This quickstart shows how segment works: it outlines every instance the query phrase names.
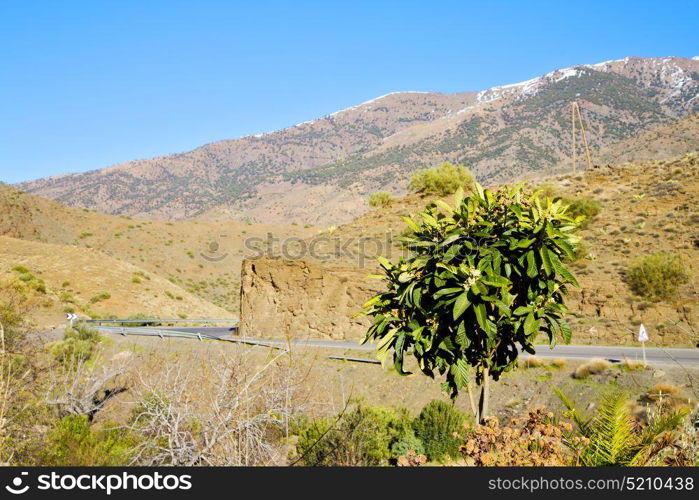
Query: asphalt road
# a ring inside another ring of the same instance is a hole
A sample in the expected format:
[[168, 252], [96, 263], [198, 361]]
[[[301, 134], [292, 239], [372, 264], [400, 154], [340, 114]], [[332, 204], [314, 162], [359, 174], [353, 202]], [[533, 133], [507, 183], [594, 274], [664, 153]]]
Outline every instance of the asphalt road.
[[[632, 360], [642, 360], [642, 351], [640, 347], [600, 346], [574, 345], [557, 345], [553, 350], [544, 344], [536, 348], [536, 355], [543, 358], [587, 359], [596, 358], [602, 358], [614, 361], [621, 361], [625, 358]], [[217, 327], [203, 327], [194, 328], [184, 327], [162, 328], [134, 328], [126, 327], [122, 330], [129, 335], [158, 335], [157, 330], [174, 332], [199, 333], [210, 338], [217, 338], [221, 340], [268, 346], [282, 347], [287, 345], [287, 340], [275, 339], [246, 338], [236, 335], [236, 331], [230, 332], [229, 328]], [[699, 349], [653, 348], [649, 346], [646, 350], [646, 359], [650, 364], [677, 365], [699, 367]], [[291, 341], [293, 345], [340, 350], [374, 351], [374, 345], [363, 345], [350, 341], [328, 340], [306, 340], [298, 339]], [[110, 333], [120, 333], [122, 327], [99, 327], [100, 330]]]

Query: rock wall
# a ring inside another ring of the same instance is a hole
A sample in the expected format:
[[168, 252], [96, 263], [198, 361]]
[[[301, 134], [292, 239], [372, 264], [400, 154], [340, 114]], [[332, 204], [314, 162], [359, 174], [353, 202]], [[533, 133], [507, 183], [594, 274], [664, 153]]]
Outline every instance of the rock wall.
[[361, 306], [379, 289], [380, 281], [367, 279], [368, 271], [351, 266], [327, 264], [302, 260], [257, 259], [244, 261], [242, 265], [240, 335], [273, 338], [283, 338], [289, 333], [294, 338], [324, 338], [357, 340], [362, 338], [370, 323], [370, 319], [353, 317], [361, 310]]
[[[325, 338], [355, 340], [361, 339], [370, 324], [370, 319], [353, 317], [361, 310], [362, 304], [380, 290], [381, 281], [367, 279], [367, 275], [377, 271], [373, 269], [363, 269], [352, 265], [303, 260], [260, 259], [243, 261], [241, 300], [241, 335], [269, 338], [283, 338], [289, 333], [294, 338]], [[573, 342], [579, 344], [636, 345], [638, 326], [642, 321], [648, 330], [653, 345], [688, 347], [696, 345], [696, 335], [692, 326], [696, 321], [696, 310], [688, 304], [643, 303], [637, 307], [620, 296], [609, 294], [607, 288], [581, 275], [582, 290], [573, 289], [567, 302], [572, 314], [568, 317], [573, 333]]]

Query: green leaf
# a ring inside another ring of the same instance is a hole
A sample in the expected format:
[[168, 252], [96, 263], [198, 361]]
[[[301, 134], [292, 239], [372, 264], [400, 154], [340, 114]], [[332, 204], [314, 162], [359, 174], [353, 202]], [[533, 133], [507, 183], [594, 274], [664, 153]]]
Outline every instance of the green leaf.
[[377, 260], [384, 269], [389, 270], [393, 267], [393, 266], [390, 261], [389, 261], [384, 257], [380, 255], [379, 254], [376, 258]]
[[406, 338], [405, 333], [401, 333], [396, 337], [396, 341], [394, 345], [394, 367], [397, 373], [401, 375], [406, 375], [410, 373], [403, 370], [403, 364], [404, 346]]
[[482, 330], [487, 333], [489, 330], [487, 320], [487, 315], [485, 306], [482, 302], [474, 305], [474, 310], [477, 321]]
[[411, 219], [408, 217], [403, 216], [402, 218], [408, 225], [412, 231], [417, 232], [420, 230], [419, 226]]
[[538, 270], [536, 265], [536, 261], [533, 250], [526, 253], [527, 271], [527, 276], [531, 278], [535, 278], [538, 274]]
[[468, 292], [463, 292], [457, 299], [454, 303], [453, 312], [453, 320], [457, 321], [456, 320], [461, 317], [470, 304], [468, 297]]
[[469, 366], [467, 362], [462, 358], [458, 358], [455, 363], [452, 367], [451, 372], [453, 376], [455, 385], [459, 389], [466, 386], [469, 380], [468, 373]]
[[437, 200], [433, 203], [439, 207], [443, 209], [449, 214], [453, 213], [453, 211], [452, 207], [442, 200]]
[[531, 306], [526, 306], [528, 307], [522, 306], [518, 306], [513, 312], [513, 314], [520, 316], [531, 312]]
[[559, 324], [562, 332], [562, 336], [565, 343], [569, 344], [572, 336], [572, 332], [569, 325], [565, 319], [561, 318], [560, 320], [559, 318]]
[[433, 294], [433, 297], [436, 298], [440, 297], [444, 295], [447, 295], [460, 292], [463, 292], [464, 289], [461, 287], [451, 287], [447, 288], [442, 288]]
[[464, 349], [468, 348], [470, 344], [470, 340], [466, 333], [466, 329], [465, 322], [461, 321], [457, 327], [456, 338], [457, 343]]
[[539, 320], [534, 317], [533, 313], [529, 313], [526, 318], [524, 322], [524, 333], [528, 336], [537, 332], [539, 328]]
[[549, 251], [544, 245], [540, 249], [540, 255], [542, 260], [542, 264], [547, 275], [547, 276], [551, 276], [554, 271], [550, 256]]

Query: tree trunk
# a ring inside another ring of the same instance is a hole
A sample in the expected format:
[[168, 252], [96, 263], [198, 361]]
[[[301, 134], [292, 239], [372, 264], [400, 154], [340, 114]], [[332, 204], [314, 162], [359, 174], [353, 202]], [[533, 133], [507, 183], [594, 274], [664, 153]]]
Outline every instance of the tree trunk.
[[476, 422], [480, 421], [479, 420], [478, 408], [476, 406], [474, 397], [470, 381], [467, 385], [467, 388], [470, 406], [473, 415]]
[[478, 415], [478, 423], [483, 425], [488, 414], [489, 390], [489, 380], [490, 382], [489, 372], [488, 368], [484, 368], [483, 373], [483, 380], [481, 386], [481, 390], [479, 402]]

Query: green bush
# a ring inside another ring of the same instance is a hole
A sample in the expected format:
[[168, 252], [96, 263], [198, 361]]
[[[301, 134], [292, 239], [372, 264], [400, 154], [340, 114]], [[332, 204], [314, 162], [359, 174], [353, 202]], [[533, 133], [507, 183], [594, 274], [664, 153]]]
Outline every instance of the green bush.
[[111, 294], [108, 292], [104, 292], [104, 291], [90, 298], [90, 303], [94, 304], [95, 303], [111, 298]]
[[411, 449], [416, 455], [426, 455], [425, 447], [422, 441], [412, 433], [411, 433], [396, 441], [395, 441], [391, 447], [391, 454], [394, 459], [402, 456], [406, 456]]
[[52, 353], [55, 359], [62, 363], [76, 361], [86, 361], [90, 359], [94, 353], [97, 344], [101, 341], [101, 337], [97, 331], [83, 324], [79, 324], [75, 326], [66, 328], [63, 340], [54, 344], [52, 348]]
[[562, 197], [561, 200], [564, 204], [568, 206], [567, 214], [572, 217], [585, 216], [585, 220], [583, 222], [583, 227], [591, 221], [601, 212], [601, 207], [600, 203], [593, 199], [585, 197], [575, 197], [577, 198]]
[[414, 173], [408, 188], [413, 192], [443, 196], [453, 193], [460, 187], [467, 192], [474, 181], [474, 177], [466, 167], [445, 162], [440, 167], [421, 170]]
[[453, 458], [457, 456], [459, 447], [462, 441], [458, 436], [463, 434], [466, 416], [452, 404], [441, 400], [433, 400], [424, 407], [413, 423], [416, 437], [420, 439], [424, 446], [425, 451], [429, 459], [435, 461], [441, 461], [448, 455]]
[[547, 198], [554, 198], [558, 197], [557, 192], [557, 188], [549, 183], [543, 183], [535, 187], [535, 191], [540, 199], [544, 200]]
[[633, 262], [629, 268], [627, 274], [628, 283], [632, 291], [638, 295], [653, 300], [668, 300], [677, 296], [679, 285], [689, 282], [689, 275], [679, 255], [666, 252], [659, 252], [652, 255], [640, 258]]
[[295, 424], [298, 441], [297, 450], [303, 464], [309, 466], [366, 466], [387, 465], [391, 456], [391, 446], [396, 442], [411, 434], [411, 420], [406, 410], [397, 411], [389, 408], [368, 406], [360, 402], [353, 408], [348, 410], [340, 417], [318, 419], [310, 421], [302, 420]]
[[381, 192], [376, 192], [370, 195], [369, 201], [368, 203], [370, 207], [384, 207], [389, 205], [393, 200], [392, 196], [389, 192], [379, 191]]
[[134, 441], [124, 430], [117, 428], [95, 430], [85, 415], [69, 416], [61, 419], [47, 436], [46, 443], [42, 450], [41, 465], [46, 466], [124, 466], [129, 464], [129, 459], [135, 447]]

